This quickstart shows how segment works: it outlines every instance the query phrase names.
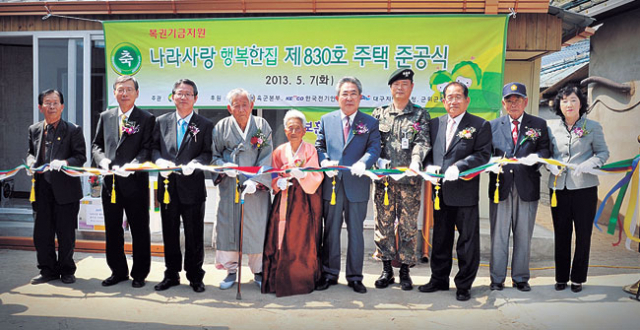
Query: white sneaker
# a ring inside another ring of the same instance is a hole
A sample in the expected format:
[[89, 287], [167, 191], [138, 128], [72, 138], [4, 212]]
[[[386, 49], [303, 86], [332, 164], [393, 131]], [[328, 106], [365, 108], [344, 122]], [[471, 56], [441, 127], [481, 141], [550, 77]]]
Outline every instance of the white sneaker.
[[220, 289], [223, 290], [230, 289], [235, 284], [236, 278], [236, 274], [235, 272], [233, 273], [228, 273], [228, 274], [224, 280], [220, 282]]

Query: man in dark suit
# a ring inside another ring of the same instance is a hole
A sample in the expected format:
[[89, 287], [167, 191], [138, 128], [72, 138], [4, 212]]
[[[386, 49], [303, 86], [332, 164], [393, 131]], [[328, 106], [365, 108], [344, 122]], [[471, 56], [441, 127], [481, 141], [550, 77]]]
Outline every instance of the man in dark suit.
[[[531, 290], [528, 281], [530, 277], [529, 265], [530, 253], [530, 244], [534, 227], [540, 191], [540, 181], [539, 164], [531, 161], [530, 155], [548, 158], [550, 154], [549, 137], [546, 120], [524, 113], [528, 102], [525, 85], [518, 83], [509, 83], [504, 86], [502, 105], [507, 114], [491, 121], [493, 155], [499, 157], [518, 158], [529, 165], [505, 165], [501, 168], [496, 166], [500, 173], [490, 173], [489, 196], [490, 202], [491, 250], [490, 273], [491, 277], [490, 290], [503, 290], [507, 271], [510, 233], [513, 229], [513, 251], [511, 273], [513, 287], [525, 292]], [[497, 187], [499, 203], [493, 203]]]
[[[184, 269], [191, 286], [196, 293], [205, 291], [203, 280], [205, 272], [202, 267], [204, 260], [204, 222], [206, 193], [204, 171], [195, 168], [199, 164], [210, 164], [212, 156], [212, 135], [213, 123], [206, 118], [195, 113], [193, 107], [198, 98], [197, 84], [188, 79], [181, 79], [175, 83], [172, 92], [172, 98], [177, 111], [165, 114], [157, 118], [153, 136], [152, 160], [160, 167], [173, 167], [177, 165], [183, 165], [181, 173], [166, 171], [159, 173], [157, 198], [161, 203], [161, 212], [166, 269], [163, 280], [155, 286], [155, 290], [161, 291], [180, 284], [179, 272], [182, 268], [182, 257], [180, 245], [180, 217], [182, 216], [185, 239], [185, 248]], [[169, 195], [169, 203], [164, 202], [165, 189]]]
[[[129, 278], [129, 270], [124, 250], [123, 212], [125, 211], [133, 242], [133, 266], [131, 272], [133, 288], [137, 288], [145, 286], [145, 280], [150, 270], [149, 185], [149, 177], [147, 172], [124, 172], [121, 168], [132, 163], [143, 163], [150, 160], [153, 130], [156, 118], [149, 113], [136, 107], [135, 101], [139, 95], [139, 84], [133, 76], [119, 76], [113, 85], [114, 95], [120, 107], [101, 112], [95, 137], [93, 141], [92, 152], [94, 162], [103, 169], [111, 169], [116, 171], [116, 175], [106, 176], [103, 182], [102, 197], [106, 236], [106, 258], [112, 274], [102, 282], [103, 287], [114, 285]], [[112, 193], [115, 178], [115, 203], [112, 203]]]
[[[337, 283], [340, 270], [340, 235], [343, 221], [347, 221], [348, 243], [346, 278], [349, 286], [359, 293], [366, 293], [366, 288], [362, 283], [362, 274], [364, 250], [363, 225], [369, 196], [371, 182], [368, 177], [361, 177], [367, 168], [371, 168], [376, 163], [381, 151], [381, 139], [378, 122], [375, 118], [358, 111], [362, 90], [362, 86], [359, 80], [353, 77], [344, 77], [337, 84], [337, 99], [341, 109], [320, 117], [320, 127], [315, 144], [322, 167], [339, 165], [351, 166], [351, 173], [345, 171], [327, 172], [323, 185], [324, 214], [324, 235], [322, 252], [323, 274], [317, 285], [316, 290], [324, 290]], [[333, 193], [335, 204], [331, 203]]]
[[[432, 166], [426, 170], [431, 173], [434, 166], [445, 172], [440, 199], [440, 210], [434, 210], [433, 246], [431, 260], [431, 279], [427, 284], [419, 287], [420, 292], [432, 292], [449, 289], [449, 277], [452, 266], [452, 251], [456, 227], [459, 232], [456, 249], [458, 258], [459, 270], [455, 277], [454, 281], [457, 288], [456, 299], [460, 301], [470, 300], [470, 289], [478, 271], [480, 250], [479, 243], [479, 176], [468, 181], [459, 179], [459, 173], [487, 163], [490, 157], [491, 147], [491, 135], [490, 124], [483, 119], [466, 112], [470, 101], [466, 85], [456, 82], [451, 82], [445, 87], [443, 101], [447, 114], [430, 121], [430, 135], [432, 143], [432, 150], [427, 162]], [[435, 191], [434, 196], [439, 192]]]
[[[73, 259], [79, 202], [83, 195], [80, 180], [60, 172], [61, 166], [82, 166], [86, 160], [86, 147], [81, 127], [60, 119], [64, 108], [64, 100], [62, 92], [50, 89], [38, 94], [38, 107], [46, 120], [34, 124], [29, 127], [29, 148], [26, 162], [29, 167], [50, 164], [50, 170], [40, 174], [33, 174], [35, 182], [35, 200], [32, 204], [34, 212], [34, 243], [40, 275], [31, 280], [31, 284], [39, 284], [60, 278], [64, 284], [74, 283], [76, 267]], [[57, 235], [58, 241], [58, 256], [56, 256], [55, 241]]]

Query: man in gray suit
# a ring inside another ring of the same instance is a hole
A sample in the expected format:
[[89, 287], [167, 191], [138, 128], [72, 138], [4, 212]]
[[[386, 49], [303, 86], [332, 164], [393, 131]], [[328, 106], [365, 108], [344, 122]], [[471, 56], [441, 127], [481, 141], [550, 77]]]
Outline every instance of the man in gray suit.
[[343, 221], [347, 223], [348, 239], [347, 266], [346, 276], [349, 286], [359, 293], [366, 293], [366, 289], [362, 282], [362, 273], [364, 249], [363, 226], [369, 196], [371, 180], [367, 177], [361, 177], [367, 168], [371, 168], [376, 163], [381, 151], [381, 139], [378, 122], [375, 118], [358, 111], [362, 92], [362, 86], [359, 80], [354, 77], [344, 77], [337, 84], [337, 98], [340, 109], [322, 116], [315, 146], [317, 150], [320, 163], [322, 167], [339, 165], [352, 167], [351, 172], [341, 171], [325, 172], [326, 178], [323, 184], [324, 214], [324, 235], [322, 252], [323, 274], [317, 285], [316, 290], [324, 290], [337, 283], [340, 270], [340, 234]]
[[[527, 164], [519, 165], [504, 165], [499, 174], [490, 173], [489, 195], [490, 201], [491, 251], [490, 271], [491, 279], [490, 290], [503, 290], [507, 270], [510, 232], [513, 230], [512, 285], [519, 290], [526, 292], [531, 290], [528, 281], [530, 277], [529, 265], [531, 240], [534, 227], [540, 193], [540, 180], [539, 165], [526, 156], [536, 154], [540, 157], [548, 158], [550, 153], [549, 144], [549, 135], [546, 120], [524, 113], [528, 100], [524, 84], [512, 82], [504, 85], [502, 106], [507, 114], [490, 122], [492, 130], [492, 152], [494, 156], [511, 158], [517, 157]], [[493, 203], [497, 188], [499, 203]]]

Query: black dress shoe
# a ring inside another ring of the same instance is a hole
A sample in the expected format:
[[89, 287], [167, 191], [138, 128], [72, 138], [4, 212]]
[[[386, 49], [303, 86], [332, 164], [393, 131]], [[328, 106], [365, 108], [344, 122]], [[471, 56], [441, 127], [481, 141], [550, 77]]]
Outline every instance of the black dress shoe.
[[424, 263], [429, 263], [429, 258], [425, 256], [421, 258], [421, 262]]
[[73, 274], [69, 274], [67, 275], [62, 275], [61, 277], [61, 281], [66, 284], [71, 284], [76, 282], [76, 278]]
[[144, 287], [146, 283], [144, 279], [140, 280], [136, 279], [133, 279], [132, 283], [132, 287], [135, 288], [140, 288]]
[[329, 279], [328, 276], [325, 275], [324, 274], [316, 284], [315, 290], [321, 291], [329, 288], [329, 286], [338, 284], [336, 279]]
[[469, 290], [465, 289], [458, 289], [456, 293], [456, 299], [459, 301], [466, 301], [470, 299], [470, 294]]
[[572, 283], [571, 286], [571, 291], [575, 293], [581, 292], [582, 290], [582, 284], [578, 283]]
[[531, 288], [528, 282], [513, 282], [512, 286], [516, 288], [520, 291], [525, 292], [531, 291]]
[[128, 275], [124, 276], [117, 276], [113, 275], [109, 277], [102, 282], [102, 286], [106, 286], [105, 287], [114, 285], [123, 281], [125, 281], [129, 279], [129, 277]]
[[367, 290], [366, 288], [361, 281], [348, 281], [348, 286], [353, 288], [353, 289], [355, 292], [363, 294], [367, 292]]
[[449, 286], [446, 284], [438, 284], [432, 281], [430, 281], [430, 282], [424, 285], [419, 286], [419, 288], [418, 288], [420, 292], [425, 292], [427, 293], [439, 291], [445, 291], [449, 290]]
[[559, 282], [555, 284], [555, 290], [557, 291], [561, 291], [566, 289], [567, 287], [567, 283], [561, 283]]
[[490, 285], [490, 290], [492, 291], [499, 290], [497, 291], [502, 291], [504, 288], [504, 283], [496, 283], [492, 282]]
[[161, 282], [154, 286], [155, 291], [162, 291], [166, 290], [171, 287], [176, 286], [180, 284], [180, 280], [178, 279], [174, 279], [164, 278]]
[[190, 285], [192, 288], [194, 292], [200, 293], [205, 291], [205, 286], [203, 282], [191, 282]]
[[44, 275], [42, 274], [36, 277], [31, 280], [31, 284], [35, 285], [40, 284], [46, 283], [50, 281], [59, 279], [61, 277], [58, 275]]

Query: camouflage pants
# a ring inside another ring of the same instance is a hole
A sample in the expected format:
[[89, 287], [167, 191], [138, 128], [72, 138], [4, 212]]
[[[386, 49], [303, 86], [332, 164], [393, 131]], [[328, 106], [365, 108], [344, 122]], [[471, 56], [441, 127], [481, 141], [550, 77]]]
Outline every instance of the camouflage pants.
[[[417, 259], [416, 255], [417, 235], [417, 219], [420, 207], [420, 201], [421, 185], [411, 185], [399, 184], [389, 177], [388, 182], [389, 184], [387, 192], [389, 201], [389, 205], [384, 206], [384, 197], [385, 191], [384, 180], [375, 183], [374, 211], [375, 213], [375, 234], [374, 239], [376, 247], [376, 251], [374, 257], [387, 261], [393, 260], [397, 256], [401, 263], [408, 264], [414, 264]], [[397, 251], [396, 248], [396, 217], [397, 219], [397, 228], [399, 241]]]

